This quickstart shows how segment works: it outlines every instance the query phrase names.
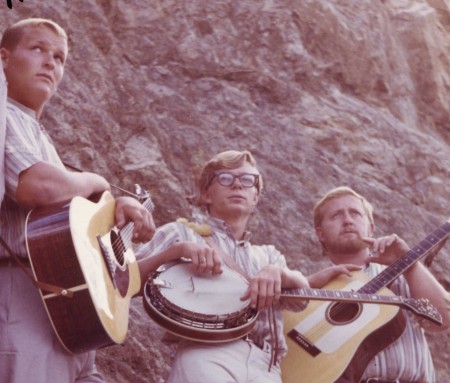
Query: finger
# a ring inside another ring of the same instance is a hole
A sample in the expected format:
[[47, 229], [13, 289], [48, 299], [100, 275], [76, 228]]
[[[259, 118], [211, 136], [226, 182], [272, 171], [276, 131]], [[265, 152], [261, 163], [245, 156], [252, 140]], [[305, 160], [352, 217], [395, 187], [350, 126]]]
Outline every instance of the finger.
[[254, 285], [258, 282], [254, 281], [256, 280], [252, 280], [250, 284], [250, 303], [252, 308], [257, 308], [258, 306], [258, 287]]
[[213, 253], [213, 261], [214, 263], [212, 273], [216, 275], [219, 274], [221, 274], [223, 272], [222, 267], [222, 261], [220, 257], [214, 251]]
[[249, 287], [244, 294], [244, 295], [241, 296], [240, 300], [243, 301], [250, 299], [251, 293], [250, 287]]
[[281, 295], [281, 281], [276, 280], [274, 284], [274, 301], [276, 302], [280, 299]]
[[371, 237], [362, 237], [361, 240], [366, 243], [370, 245], [374, 245], [373, 244], [375, 241], [375, 239]]
[[273, 292], [273, 286], [270, 286], [270, 282], [269, 281], [269, 285], [264, 281], [260, 281], [258, 291], [258, 305], [260, 310], [261, 310], [269, 306], [273, 297], [274, 296], [270, 294]]

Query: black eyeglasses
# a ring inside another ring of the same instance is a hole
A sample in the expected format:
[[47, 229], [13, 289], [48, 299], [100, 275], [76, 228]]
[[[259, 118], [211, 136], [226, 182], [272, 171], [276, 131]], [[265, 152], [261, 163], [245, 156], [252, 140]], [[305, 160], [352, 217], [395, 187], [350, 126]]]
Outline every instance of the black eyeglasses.
[[259, 181], [259, 174], [245, 174], [237, 175], [227, 172], [221, 172], [214, 175], [218, 183], [222, 186], [228, 187], [234, 184], [236, 178], [239, 179], [241, 185], [246, 188], [250, 188], [254, 186], [258, 187]]

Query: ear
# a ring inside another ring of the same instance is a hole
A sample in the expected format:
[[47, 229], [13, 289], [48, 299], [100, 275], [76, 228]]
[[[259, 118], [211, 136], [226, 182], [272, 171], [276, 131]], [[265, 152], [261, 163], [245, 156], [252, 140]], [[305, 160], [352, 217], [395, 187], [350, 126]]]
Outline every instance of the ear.
[[201, 194], [200, 199], [201, 204], [206, 206], [207, 205], [211, 203], [211, 198], [209, 192], [209, 190], [208, 190]]
[[321, 228], [322, 227], [316, 227], [315, 230], [316, 234], [318, 238], [321, 243], [323, 242], [323, 232]]
[[369, 231], [368, 235], [369, 233], [369, 237], [372, 237], [375, 230], [375, 226], [374, 223], [370, 223]]
[[9, 57], [10, 51], [5, 48], [0, 48], [0, 54], [4, 70], [5, 68], [6, 70]]
[[257, 191], [254, 196], [253, 199], [253, 206], [255, 207], [257, 204], [259, 200], [260, 193]]

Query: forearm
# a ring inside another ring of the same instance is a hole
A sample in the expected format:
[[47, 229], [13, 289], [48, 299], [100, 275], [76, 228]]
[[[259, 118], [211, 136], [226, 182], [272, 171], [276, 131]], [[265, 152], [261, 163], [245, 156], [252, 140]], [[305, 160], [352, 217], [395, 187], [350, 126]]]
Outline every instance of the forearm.
[[290, 288], [309, 287], [309, 284], [308, 280], [300, 271], [296, 270], [287, 269], [283, 269], [282, 271], [281, 278], [281, 287], [284, 288]]
[[32, 166], [21, 173], [19, 177], [19, 184], [16, 193], [16, 198], [19, 204], [30, 209], [35, 207], [69, 200], [75, 196], [89, 197], [93, 194], [102, 192], [109, 189], [109, 185], [106, 180], [102, 177], [93, 173], [84, 172], [80, 173], [71, 172], [46, 162], [41, 162]]
[[180, 248], [181, 246], [181, 241], [170, 246], [166, 249], [154, 255], [143, 258], [138, 261], [138, 264], [141, 280], [143, 284], [146, 281], [149, 275], [162, 265], [166, 263], [174, 261], [178, 259], [182, 256]]
[[449, 298], [449, 294], [425, 266], [422, 263], [418, 262], [416, 264], [404, 273], [406, 279], [410, 288], [411, 296], [416, 299], [424, 298], [428, 299], [433, 306], [439, 311], [443, 319], [443, 326], [434, 326], [427, 323], [425, 326], [426, 329], [432, 331], [439, 331], [447, 329], [450, 324], [450, 316], [449, 307], [447, 301]]

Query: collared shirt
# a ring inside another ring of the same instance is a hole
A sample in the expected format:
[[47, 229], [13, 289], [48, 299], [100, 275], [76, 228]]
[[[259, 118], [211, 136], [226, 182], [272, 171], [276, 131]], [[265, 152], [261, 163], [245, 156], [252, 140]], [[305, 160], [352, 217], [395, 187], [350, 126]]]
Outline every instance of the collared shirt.
[[[409, 312], [404, 311], [406, 318], [406, 327], [404, 332], [397, 340], [374, 357], [368, 366], [364, 374], [364, 378], [375, 377], [379, 377], [390, 380], [398, 379], [401, 381], [422, 382], [433, 383], [436, 381], [435, 372], [429, 347], [424, 332], [416, 315]], [[388, 288], [398, 295], [406, 297], [412, 297], [405, 277], [401, 276]], [[379, 264], [371, 263], [365, 271], [370, 277], [374, 277], [380, 273], [385, 267]]]
[[6, 110], [7, 88], [7, 83], [4, 74], [2, 65], [0, 65], [0, 205], [3, 199], [4, 193], [4, 148], [5, 142], [6, 120]]
[[[14, 252], [24, 257], [26, 256], [25, 237], [25, 222], [28, 211], [17, 204], [15, 197], [20, 173], [35, 164], [43, 161], [64, 167], [47, 133], [36, 119], [34, 111], [8, 98], [7, 106], [5, 148], [5, 197], [0, 210], [0, 234]], [[4, 248], [0, 245], [0, 257], [9, 256]]]
[[[270, 264], [277, 265], [282, 269], [287, 268], [285, 258], [273, 245], [267, 245], [255, 246], [250, 243], [250, 233], [246, 233], [243, 241], [236, 241], [232, 235], [230, 227], [224, 221], [215, 218], [209, 217], [207, 222], [212, 228], [214, 232], [212, 237], [214, 241], [249, 277], [253, 277], [265, 266]], [[203, 246], [207, 245], [204, 239], [192, 229], [182, 223], [174, 222], [158, 228], [154, 236], [150, 242], [142, 246], [135, 256], [139, 259], [158, 254], [177, 242], [182, 241], [189, 241]], [[272, 342], [270, 324], [269, 309], [260, 311], [254, 327], [249, 335], [250, 339], [265, 351], [270, 352], [272, 347], [270, 342]], [[274, 310], [277, 331], [278, 343], [277, 347], [281, 355], [285, 355], [287, 348], [286, 342], [283, 333], [283, 321], [281, 309], [278, 305]]]

